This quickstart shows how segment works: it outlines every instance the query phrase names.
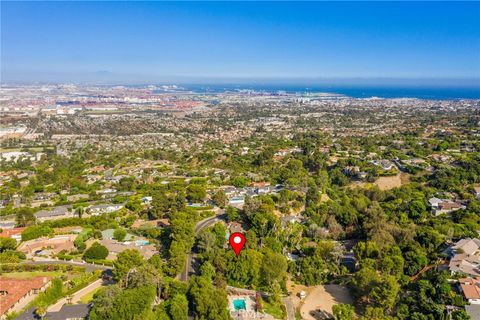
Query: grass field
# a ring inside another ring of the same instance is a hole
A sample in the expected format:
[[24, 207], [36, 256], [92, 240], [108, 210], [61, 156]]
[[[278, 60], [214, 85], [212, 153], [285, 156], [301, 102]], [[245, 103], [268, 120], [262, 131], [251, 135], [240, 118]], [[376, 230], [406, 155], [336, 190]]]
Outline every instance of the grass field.
[[19, 272], [5, 273], [1, 274], [2, 276], [10, 278], [21, 279], [28, 279], [34, 277], [42, 276], [57, 277], [61, 276], [64, 273], [61, 271], [45, 271], [47, 272], [41, 271], [33, 271], [31, 272]]
[[101, 289], [104, 287], [100, 287], [96, 289], [83, 296], [80, 298], [80, 302], [86, 304], [84, 303], [88, 303], [93, 299], [93, 295]]
[[265, 300], [263, 300], [263, 312], [267, 313], [274, 317], [276, 319], [286, 319], [286, 313], [283, 304], [272, 304]]

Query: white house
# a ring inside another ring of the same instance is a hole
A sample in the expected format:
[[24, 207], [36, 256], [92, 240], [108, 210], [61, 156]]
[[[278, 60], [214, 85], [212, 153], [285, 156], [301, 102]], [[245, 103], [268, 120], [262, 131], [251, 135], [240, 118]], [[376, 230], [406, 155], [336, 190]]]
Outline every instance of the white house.
[[110, 213], [118, 210], [122, 208], [123, 208], [123, 204], [103, 204], [99, 205], [96, 205], [89, 207], [89, 210], [92, 215], [99, 215], [105, 213]]

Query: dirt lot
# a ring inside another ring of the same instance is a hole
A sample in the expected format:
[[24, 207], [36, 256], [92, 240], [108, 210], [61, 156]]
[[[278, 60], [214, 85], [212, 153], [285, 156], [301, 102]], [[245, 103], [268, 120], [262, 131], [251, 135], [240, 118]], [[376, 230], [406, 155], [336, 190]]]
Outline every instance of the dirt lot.
[[[320, 285], [311, 287], [307, 287], [299, 285], [293, 285], [290, 281], [287, 285], [292, 293], [292, 300], [296, 308], [300, 310], [302, 319], [310, 320], [329, 319], [332, 315], [332, 309], [333, 305], [341, 303], [354, 303], [348, 291], [344, 286], [336, 285]], [[298, 296], [300, 291], [304, 291], [308, 294], [302, 302]]]
[[398, 173], [397, 175], [393, 176], [379, 177], [374, 183], [356, 182], [352, 184], [353, 188], [358, 187], [364, 188], [369, 186], [374, 185], [378, 186], [380, 190], [389, 190], [403, 185], [409, 183], [409, 174], [405, 173]]

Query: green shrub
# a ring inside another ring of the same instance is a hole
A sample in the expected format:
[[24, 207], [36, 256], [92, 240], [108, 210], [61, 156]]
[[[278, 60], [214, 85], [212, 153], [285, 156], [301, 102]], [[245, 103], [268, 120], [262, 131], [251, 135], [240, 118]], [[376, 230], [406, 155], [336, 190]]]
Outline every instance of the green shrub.
[[86, 250], [83, 256], [84, 259], [98, 260], [102, 260], [106, 258], [108, 256], [109, 252], [107, 248], [97, 242], [94, 242], [90, 248]]
[[36, 226], [31, 226], [26, 228], [22, 233], [21, 235], [22, 239], [22, 241], [25, 241], [40, 238], [38, 237], [49, 236], [53, 234], [53, 229], [47, 226], [41, 225], [34, 225]]

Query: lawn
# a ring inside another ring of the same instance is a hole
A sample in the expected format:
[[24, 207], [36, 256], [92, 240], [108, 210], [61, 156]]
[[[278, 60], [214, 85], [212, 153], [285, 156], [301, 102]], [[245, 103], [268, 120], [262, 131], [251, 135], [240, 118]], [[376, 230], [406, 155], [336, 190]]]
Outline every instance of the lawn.
[[93, 300], [93, 295], [101, 289], [104, 287], [99, 287], [94, 290], [88, 293], [80, 298], [80, 302], [85, 304], [91, 302], [92, 298]]
[[276, 319], [286, 319], [286, 313], [284, 305], [280, 303], [281, 304], [274, 304], [270, 303], [265, 300], [263, 300], [263, 309], [262, 311], [271, 315]]
[[41, 271], [33, 271], [29, 272], [21, 272], [3, 273], [2, 276], [10, 278], [21, 279], [29, 279], [33, 277], [44, 276], [48, 276], [53, 278], [60, 277], [60, 276], [65, 273], [61, 271], [45, 271], [47, 272]]

